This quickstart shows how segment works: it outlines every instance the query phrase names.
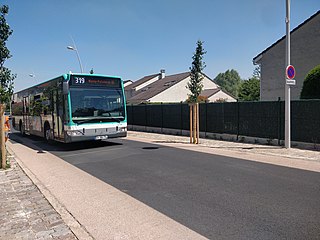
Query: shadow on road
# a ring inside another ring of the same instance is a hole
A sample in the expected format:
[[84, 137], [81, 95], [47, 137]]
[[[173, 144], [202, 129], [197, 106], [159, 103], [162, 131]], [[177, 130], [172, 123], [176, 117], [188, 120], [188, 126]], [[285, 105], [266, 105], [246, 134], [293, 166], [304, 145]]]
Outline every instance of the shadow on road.
[[10, 134], [9, 140], [12, 144], [19, 143], [38, 151], [38, 153], [42, 153], [45, 151], [71, 151], [69, 152], [81, 150], [98, 148], [107, 147], [118, 145], [122, 145], [122, 143], [111, 141], [90, 141], [71, 143], [50, 142], [50, 143], [46, 142], [44, 138], [36, 136], [22, 136], [19, 132], [15, 132]]

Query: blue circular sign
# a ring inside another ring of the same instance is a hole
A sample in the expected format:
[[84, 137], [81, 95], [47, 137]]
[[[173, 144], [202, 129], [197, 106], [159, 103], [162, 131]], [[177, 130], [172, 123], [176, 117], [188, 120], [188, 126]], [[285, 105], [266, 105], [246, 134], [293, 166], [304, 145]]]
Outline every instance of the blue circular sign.
[[295, 69], [292, 65], [288, 65], [290, 66], [287, 66], [286, 70], [286, 74], [288, 79], [293, 79], [295, 76]]

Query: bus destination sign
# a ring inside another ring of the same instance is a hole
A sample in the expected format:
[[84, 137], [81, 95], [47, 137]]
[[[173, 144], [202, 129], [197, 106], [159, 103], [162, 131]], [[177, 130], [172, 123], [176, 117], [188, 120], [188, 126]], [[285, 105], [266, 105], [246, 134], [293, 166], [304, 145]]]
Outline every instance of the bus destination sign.
[[72, 76], [71, 79], [71, 85], [74, 86], [84, 87], [85, 86], [90, 86], [95, 87], [93, 86], [102, 87], [109, 87], [120, 88], [121, 86], [121, 82], [119, 78], [104, 77], [94, 76]]

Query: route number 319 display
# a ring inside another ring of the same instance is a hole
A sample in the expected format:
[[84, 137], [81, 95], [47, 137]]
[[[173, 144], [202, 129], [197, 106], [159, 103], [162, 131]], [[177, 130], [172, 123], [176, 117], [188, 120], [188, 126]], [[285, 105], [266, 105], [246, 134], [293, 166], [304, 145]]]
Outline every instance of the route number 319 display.
[[85, 78], [83, 77], [75, 77], [74, 79], [74, 83], [77, 84], [84, 84], [85, 82]]

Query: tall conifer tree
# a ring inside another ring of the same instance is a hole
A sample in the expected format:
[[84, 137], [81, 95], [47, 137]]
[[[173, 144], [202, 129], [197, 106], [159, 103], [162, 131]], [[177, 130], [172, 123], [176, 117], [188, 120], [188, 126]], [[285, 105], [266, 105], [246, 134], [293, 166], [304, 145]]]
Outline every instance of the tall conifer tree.
[[192, 103], [196, 103], [201, 92], [202, 92], [203, 86], [202, 80], [203, 80], [202, 72], [205, 67], [206, 67], [205, 62], [203, 62], [203, 55], [206, 53], [203, 48], [203, 42], [199, 40], [198, 39], [196, 50], [193, 57], [191, 58], [193, 59], [192, 63], [192, 67], [190, 67], [191, 74], [190, 76], [190, 80], [187, 84], [187, 89], [189, 89], [191, 93], [189, 96], [189, 101]]

